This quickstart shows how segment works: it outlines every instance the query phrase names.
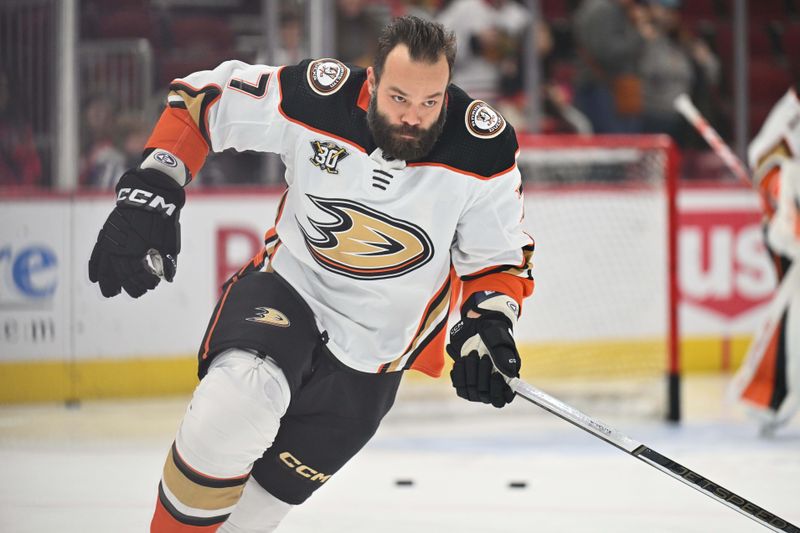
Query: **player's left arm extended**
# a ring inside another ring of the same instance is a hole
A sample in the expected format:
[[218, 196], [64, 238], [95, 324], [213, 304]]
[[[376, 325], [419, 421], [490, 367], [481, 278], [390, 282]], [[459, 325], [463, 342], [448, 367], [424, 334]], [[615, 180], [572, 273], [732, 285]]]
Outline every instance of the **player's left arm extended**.
[[514, 330], [524, 299], [532, 293], [531, 259], [533, 251], [533, 239], [522, 230], [523, 212], [521, 178], [515, 166], [505, 174], [479, 184], [475, 200], [465, 212], [459, 225], [451, 253], [453, 263], [463, 282], [461, 319], [451, 330], [447, 352], [454, 361], [450, 376], [458, 395], [468, 400], [492, 404], [496, 407], [503, 407], [515, 396], [506, 383], [507, 379], [519, 376], [521, 361], [514, 340]]

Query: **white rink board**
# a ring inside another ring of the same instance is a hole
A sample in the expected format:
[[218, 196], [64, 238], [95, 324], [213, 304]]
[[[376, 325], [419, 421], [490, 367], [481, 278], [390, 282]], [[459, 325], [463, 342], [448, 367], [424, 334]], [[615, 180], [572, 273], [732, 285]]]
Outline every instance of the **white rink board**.
[[59, 200], [0, 202], [0, 361], [11, 358], [32, 360], [41, 359], [61, 359], [69, 353], [71, 338], [69, 325], [72, 307], [70, 281], [71, 277], [71, 241], [70, 221], [72, 214], [72, 204]]
[[[190, 195], [189, 204], [181, 213], [182, 249], [178, 259], [178, 274], [174, 283], [161, 282], [158, 289], [135, 301], [125, 294], [109, 299], [102, 296], [97, 285], [89, 282], [87, 264], [98, 231], [113, 205], [113, 198], [79, 198], [74, 200], [74, 210], [69, 200], [2, 201], [2, 221], [7, 223], [0, 224], [0, 247], [26, 248], [35, 243], [43, 243], [57, 258], [57, 267], [48, 274], [55, 279], [56, 289], [48, 302], [38, 304], [38, 314], [55, 319], [56, 342], [41, 341], [11, 342], [6, 336], [0, 337], [0, 361], [25, 361], [39, 359], [79, 359], [183, 356], [196, 352], [217, 297], [218, 270], [223, 262], [241, 266], [253, 256], [265, 229], [272, 225], [279, 198], [277, 194], [217, 195]], [[13, 267], [2, 263], [3, 286], [0, 309], [0, 322], [5, 325], [22, 317], [17, 305], [7, 305], [7, 296], [14, 285]], [[225, 231], [229, 235], [226, 247], [220, 239]], [[21, 305], [31, 306], [30, 299]], [[43, 313], [51, 307], [57, 311]]]
[[[135, 301], [125, 295], [106, 300], [88, 279], [86, 266], [98, 230], [114, 202], [109, 196], [0, 201], [0, 251], [11, 250], [0, 261], [0, 361], [16, 361], [183, 356], [195, 353], [217, 299], [221, 270], [242, 265], [256, 252], [264, 231], [272, 225], [280, 195], [274, 193], [256, 192], [244, 194], [190, 194], [181, 218], [183, 243], [176, 280]], [[527, 301], [517, 335], [520, 342], [593, 339], [601, 327], [620, 338], [638, 338], [663, 333], [666, 323], [666, 299], [652, 293], [662, 286], [666, 292], [666, 232], [662, 199], [648, 191], [607, 192], [583, 195], [536, 192], [526, 193], [526, 227], [536, 240], [534, 275], [537, 283], [534, 297]], [[758, 233], [757, 206], [750, 191], [707, 190], [685, 193], [681, 200], [690, 213], [713, 213], [706, 229], [688, 225], [680, 234], [682, 289], [695, 300], [682, 307], [682, 326], [687, 333], [711, 335], [750, 332], [755, 327], [775, 283], [763, 248], [753, 236]], [[37, 321], [52, 320], [54, 335], [9, 337], [10, 323], [23, 321], [33, 313]], [[724, 304], [732, 291], [751, 295], [736, 316], [725, 316], [702, 305], [703, 298], [712, 297]], [[646, 250], [619, 245], [622, 230], [612, 227], [608, 213], [630, 213], [634, 223], [625, 228], [624, 238], [650, 243]], [[30, 255], [15, 268], [19, 253], [38, 243], [51, 250], [56, 264], [39, 264]], [[28, 288], [56, 287], [51, 294], [34, 302], [17, 289], [21, 278]], [[746, 214], [739, 227], [726, 227], [725, 208]], [[551, 318], [573, 316], [576, 305], [584, 313], [580, 319]], [[624, 280], [622, 285], [608, 282], [614, 277]], [[703, 293], [709, 286], [717, 293]]]

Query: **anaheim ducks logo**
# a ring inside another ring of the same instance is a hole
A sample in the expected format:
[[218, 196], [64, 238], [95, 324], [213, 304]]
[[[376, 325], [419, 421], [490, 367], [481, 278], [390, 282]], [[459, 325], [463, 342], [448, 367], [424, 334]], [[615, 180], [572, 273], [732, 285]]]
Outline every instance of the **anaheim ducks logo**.
[[325, 58], [313, 61], [309, 65], [307, 71], [307, 80], [312, 89], [318, 94], [325, 96], [335, 93], [344, 83], [348, 79], [350, 72], [349, 68], [336, 59]]
[[479, 138], [492, 138], [497, 136], [505, 129], [506, 123], [505, 119], [496, 111], [486, 103], [480, 100], [474, 100], [468, 107], [465, 117], [465, 121], [467, 128], [472, 135]]
[[258, 307], [254, 309], [258, 314], [257, 316], [245, 318], [248, 321], [255, 322], [280, 327], [290, 327], [290, 322], [286, 315], [275, 309], [267, 307]]
[[313, 204], [333, 218], [333, 222], [322, 222], [308, 218], [308, 223], [321, 237], [313, 237], [298, 220], [298, 224], [304, 235], [307, 248], [315, 261], [325, 269], [352, 278], [369, 280], [398, 277], [414, 270], [429, 262], [433, 256], [433, 246], [429, 237], [416, 225], [389, 216], [352, 201], [341, 199], [328, 199], [307, 195]]

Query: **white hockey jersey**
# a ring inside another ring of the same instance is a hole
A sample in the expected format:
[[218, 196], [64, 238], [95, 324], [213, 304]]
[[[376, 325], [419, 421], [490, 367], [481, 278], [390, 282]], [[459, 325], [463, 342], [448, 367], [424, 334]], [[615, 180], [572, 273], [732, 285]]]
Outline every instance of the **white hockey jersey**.
[[761, 129], [748, 148], [748, 159], [756, 185], [762, 197], [767, 225], [767, 241], [773, 251], [783, 256], [796, 259], [800, 257], [800, 100], [793, 89], [789, 89], [785, 95], [778, 101], [770, 112]]
[[387, 160], [373, 142], [365, 117], [369, 97], [365, 71], [329, 58], [283, 67], [252, 65], [228, 60], [214, 70], [195, 73], [171, 83], [167, 106], [147, 145], [166, 150], [179, 157], [194, 175], [201, 167], [208, 150], [250, 150], [279, 153], [286, 167], [286, 188], [274, 226], [266, 232], [264, 251], [252, 263], [280, 273], [303, 297], [314, 313], [320, 330], [328, 332], [328, 348], [341, 362], [356, 370], [375, 373], [413, 368], [438, 377], [443, 367], [446, 327], [456, 275], [464, 282], [464, 297], [479, 290], [499, 290], [520, 301], [534, 289], [531, 273], [532, 238], [522, 230], [523, 209], [521, 177], [516, 165], [517, 143], [513, 128], [487, 104], [470, 98], [453, 84], [447, 90], [447, 118], [441, 138], [424, 160], [410, 161]]

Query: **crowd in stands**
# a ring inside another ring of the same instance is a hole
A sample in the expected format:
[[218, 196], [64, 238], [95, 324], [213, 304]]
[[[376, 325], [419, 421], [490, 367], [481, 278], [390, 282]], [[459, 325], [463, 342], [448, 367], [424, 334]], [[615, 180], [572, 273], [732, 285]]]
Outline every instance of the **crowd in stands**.
[[[708, 154], [705, 144], [675, 112], [671, 103], [678, 94], [686, 93], [726, 138], [731, 138], [733, 41], [731, 1], [719, 0], [539, 0], [539, 13], [530, 13], [527, 2], [520, 0], [335, 0], [335, 48], [330, 55], [357, 65], [370, 65], [377, 32], [393, 15], [412, 14], [442, 22], [456, 33], [459, 45], [453, 81], [472, 95], [498, 107], [519, 132], [533, 128], [527, 123], [531, 99], [524, 90], [527, 68], [539, 68], [541, 121], [534, 126], [543, 133], [667, 133], [688, 153]], [[280, 1], [278, 48], [271, 58], [265, 54], [260, 0], [193, 3], [187, 0], [117, 0], [112, 5], [102, 0], [81, 1], [81, 39], [85, 42], [107, 39], [144, 38], [150, 42], [155, 60], [153, 96], [161, 99], [170, 79], [235, 58], [249, 62], [296, 63], [309, 55], [305, 1]], [[121, 109], [110, 93], [82, 97], [80, 185], [108, 189], [123, 169], [135, 163], [159, 110]], [[763, 0], [750, 3], [748, 37], [751, 77], [751, 133], [757, 129], [771, 105], [797, 77], [796, 59], [788, 51], [800, 45], [800, 23], [796, 22], [800, 0]], [[42, 168], [28, 132], [9, 104], [7, 73], [0, 74], [0, 184], [36, 184]], [[198, 180], [208, 185], [265, 183], [262, 155], [213, 155]], [[525, 61], [526, 44], [539, 63]]]
[[19, 95], [9, 73], [0, 66], [0, 186], [21, 186], [26, 187], [38, 185], [42, 182], [42, 162], [35, 144], [31, 125], [24, 115], [25, 107], [20, 104], [23, 95]]

